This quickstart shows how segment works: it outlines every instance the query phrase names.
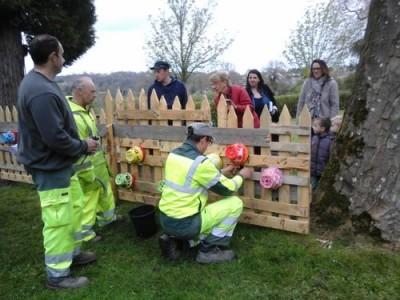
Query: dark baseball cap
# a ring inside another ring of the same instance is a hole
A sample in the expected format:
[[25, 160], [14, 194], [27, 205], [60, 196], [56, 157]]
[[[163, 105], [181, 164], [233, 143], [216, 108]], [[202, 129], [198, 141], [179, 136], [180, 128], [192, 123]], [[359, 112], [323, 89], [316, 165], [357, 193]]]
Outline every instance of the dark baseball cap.
[[152, 70], [164, 69], [168, 69], [170, 68], [170, 64], [164, 61], [159, 60], [161, 61], [156, 61], [153, 67], [149, 68]]
[[188, 134], [193, 134], [197, 136], [205, 136], [210, 137], [212, 142], [215, 142], [215, 140], [212, 136], [212, 128], [208, 125], [200, 122], [196, 122], [191, 124], [188, 126]]

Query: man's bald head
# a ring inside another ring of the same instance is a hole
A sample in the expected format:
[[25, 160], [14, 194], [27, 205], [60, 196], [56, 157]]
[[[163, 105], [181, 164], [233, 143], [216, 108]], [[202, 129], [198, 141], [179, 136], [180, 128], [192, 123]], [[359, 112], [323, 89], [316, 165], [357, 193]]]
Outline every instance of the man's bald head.
[[79, 105], [85, 108], [95, 100], [96, 96], [96, 89], [95, 85], [90, 77], [80, 77], [73, 83], [72, 88], [73, 97], [73, 101]]

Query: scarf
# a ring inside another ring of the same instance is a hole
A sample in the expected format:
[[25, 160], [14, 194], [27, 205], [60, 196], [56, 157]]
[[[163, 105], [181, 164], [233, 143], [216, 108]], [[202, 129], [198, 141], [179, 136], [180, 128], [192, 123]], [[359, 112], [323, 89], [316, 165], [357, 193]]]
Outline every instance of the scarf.
[[322, 94], [322, 90], [324, 85], [326, 82], [326, 77], [324, 76], [317, 80], [313, 78], [309, 79], [311, 80], [311, 86], [307, 92], [306, 97], [306, 104], [309, 110], [312, 120], [319, 116], [320, 114], [321, 103], [320, 99]]

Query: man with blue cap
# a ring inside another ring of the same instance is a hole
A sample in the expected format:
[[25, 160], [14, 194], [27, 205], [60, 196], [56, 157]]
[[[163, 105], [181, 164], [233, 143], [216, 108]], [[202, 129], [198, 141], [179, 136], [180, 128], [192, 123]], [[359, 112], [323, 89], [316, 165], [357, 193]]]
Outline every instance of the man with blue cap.
[[169, 63], [161, 60], [155, 62], [154, 66], [149, 69], [154, 71], [155, 76], [155, 80], [153, 84], [149, 87], [147, 92], [148, 106], [149, 110], [151, 107], [151, 95], [154, 90], [159, 100], [160, 100], [163, 95], [167, 103], [168, 109], [171, 109], [173, 104], [176, 97], [178, 97], [180, 104], [182, 109], [185, 109], [188, 98], [187, 91], [184, 83], [176, 78], [171, 76], [169, 71], [170, 67], [171, 67]]

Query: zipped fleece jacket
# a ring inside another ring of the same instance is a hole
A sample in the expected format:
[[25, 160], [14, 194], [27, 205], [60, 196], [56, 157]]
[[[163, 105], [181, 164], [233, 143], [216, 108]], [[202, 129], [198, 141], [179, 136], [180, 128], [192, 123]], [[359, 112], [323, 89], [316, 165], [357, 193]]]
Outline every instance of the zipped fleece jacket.
[[334, 140], [334, 136], [329, 133], [325, 133], [324, 135], [317, 135], [317, 134], [312, 137], [311, 150], [311, 176], [321, 176], [326, 166], [329, 161], [330, 153], [332, 144]]
[[185, 109], [188, 99], [187, 91], [185, 86], [183, 82], [171, 76], [171, 81], [168, 85], [164, 85], [156, 80], [154, 82], [148, 89], [147, 94], [148, 104], [148, 108], [150, 108], [151, 96], [152, 91], [155, 90], [156, 93], [159, 100], [160, 100], [162, 95], [166, 99], [168, 109], [171, 109], [176, 96], [178, 96], [182, 109]]
[[18, 159], [25, 167], [28, 172], [33, 169], [52, 171], [59, 170], [72, 166], [79, 156], [87, 152], [87, 146], [86, 142], [79, 139], [77, 129], [70, 109], [66, 99], [56, 83], [33, 69], [27, 74], [19, 88], [19, 96], [17, 104], [18, 116], [19, 120], [18, 129], [19, 136], [18, 143], [18, 151], [17, 155]]

